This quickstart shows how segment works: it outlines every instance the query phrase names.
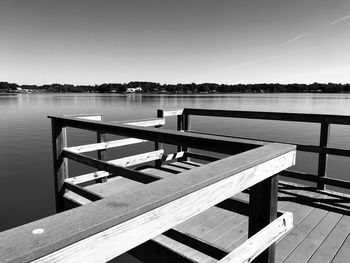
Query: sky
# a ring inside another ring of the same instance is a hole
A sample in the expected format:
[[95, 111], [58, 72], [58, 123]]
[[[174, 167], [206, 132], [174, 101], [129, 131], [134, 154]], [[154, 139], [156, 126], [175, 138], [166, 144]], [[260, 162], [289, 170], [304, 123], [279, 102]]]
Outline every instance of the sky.
[[68, 0], [0, 0], [0, 81], [14, 82], [20, 84], [43, 84], [58, 83], [85, 84], [124, 83], [132, 81], [149, 81], [163, 83], [196, 83], [213, 82], [223, 84], [252, 83], [306, 83], [321, 82], [350, 83], [350, 0], [344, 0], [166, 0], [124, 0]]

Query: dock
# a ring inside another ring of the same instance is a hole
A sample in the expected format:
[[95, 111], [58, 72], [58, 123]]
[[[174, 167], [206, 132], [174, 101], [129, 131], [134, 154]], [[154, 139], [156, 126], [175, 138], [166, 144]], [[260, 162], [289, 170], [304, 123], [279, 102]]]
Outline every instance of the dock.
[[[350, 116], [193, 109], [186, 108], [179, 110], [158, 110], [156, 118], [118, 122], [104, 121], [102, 114], [58, 116], [51, 116], [55, 195], [57, 214], [4, 232], [0, 233], [0, 262], [106, 262], [124, 253], [128, 253], [143, 262], [341, 262], [348, 262], [350, 257], [350, 195], [346, 193], [350, 188], [350, 181], [331, 178], [327, 173], [327, 160], [329, 155], [350, 157], [350, 150], [328, 147], [331, 124], [350, 125]], [[318, 123], [320, 128], [319, 145], [304, 145], [281, 141], [265, 141], [191, 130], [191, 116], [237, 118]], [[297, 151], [318, 153], [318, 174], [310, 174], [292, 171]], [[68, 145], [69, 127], [96, 133], [96, 141], [82, 145]], [[145, 144], [148, 151], [113, 159], [108, 152], [113, 149], [121, 152], [126, 148], [135, 147]], [[77, 176], [69, 176], [69, 164], [72, 160], [90, 167], [95, 171]], [[168, 117], [176, 120], [176, 130], [164, 129]], [[327, 186], [337, 186], [339, 191], [327, 190]], [[120, 136], [119, 139], [108, 140], [109, 135]], [[295, 179], [302, 180], [305, 184], [292, 182]]]

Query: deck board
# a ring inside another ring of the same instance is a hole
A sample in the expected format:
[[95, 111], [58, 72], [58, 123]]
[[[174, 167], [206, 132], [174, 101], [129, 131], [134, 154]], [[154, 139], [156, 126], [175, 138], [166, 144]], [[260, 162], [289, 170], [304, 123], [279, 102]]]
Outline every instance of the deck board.
[[[294, 227], [289, 233], [276, 242], [276, 262], [349, 262], [350, 252], [350, 218], [349, 214], [350, 202], [349, 196], [332, 191], [321, 191], [291, 183], [282, 182], [279, 189], [278, 210], [293, 212], [294, 218]], [[177, 231], [188, 234], [203, 241], [211, 243], [220, 248], [231, 251], [247, 240], [248, 221], [246, 216], [217, 207], [213, 207], [175, 227]], [[161, 234], [153, 240], [195, 262], [216, 262], [216, 260], [198, 251]], [[141, 183], [120, 177], [115, 177], [104, 183], [97, 184], [87, 187], [90, 191], [94, 191], [104, 197], [117, 192], [126, 191]], [[160, 169], [149, 167], [140, 170], [147, 173], [159, 176], [165, 179], [179, 173], [196, 167], [201, 164], [190, 162], [174, 162], [165, 165]], [[233, 197], [245, 201], [249, 201], [249, 193], [240, 193]]]

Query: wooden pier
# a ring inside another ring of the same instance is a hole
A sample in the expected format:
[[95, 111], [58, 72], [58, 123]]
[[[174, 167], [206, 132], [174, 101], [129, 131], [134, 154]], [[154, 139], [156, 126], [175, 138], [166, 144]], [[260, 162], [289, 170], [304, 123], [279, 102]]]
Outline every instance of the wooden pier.
[[[326, 184], [348, 189], [350, 185], [348, 181], [327, 177], [327, 155], [350, 156], [350, 151], [328, 147], [330, 124], [350, 124], [350, 117], [328, 115], [273, 113], [193, 109], [184, 109], [173, 111], [158, 110], [156, 119], [124, 122], [104, 122], [101, 115], [50, 116], [52, 123], [55, 195], [58, 214], [23, 226], [0, 233], [0, 262], [105, 262], [126, 252], [145, 262], [347, 262], [350, 255], [350, 197], [344, 193], [325, 190]], [[318, 146], [256, 140], [191, 131], [190, 119], [192, 115], [202, 116], [262, 119], [320, 123], [320, 142]], [[294, 165], [296, 150], [319, 153], [318, 173], [314, 175], [288, 170]], [[77, 146], [67, 144], [67, 131], [69, 127], [96, 132], [97, 141]], [[108, 158], [108, 149], [121, 149], [154, 141], [153, 149], [148, 152], [114, 159]], [[84, 164], [97, 170], [90, 173], [73, 177], [68, 174], [68, 160]], [[168, 116], [177, 116], [177, 131], [162, 128]], [[296, 178], [307, 182], [308, 186], [285, 181], [286, 177]], [[124, 136], [117, 140], [107, 141], [107, 135]], [[164, 145], [173, 145], [177, 149], [172, 152]], [[90, 152], [97, 152], [96, 158], [91, 156]], [[283, 175], [284, 181], [279, 180], [279, 175]]]

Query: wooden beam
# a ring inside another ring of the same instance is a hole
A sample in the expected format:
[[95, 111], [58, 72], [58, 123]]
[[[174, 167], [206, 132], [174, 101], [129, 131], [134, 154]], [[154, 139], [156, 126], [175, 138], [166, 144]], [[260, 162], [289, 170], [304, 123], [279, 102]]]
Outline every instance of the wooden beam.
[[79, 184], [91, 181], [102, 178], [108, 177], [109, 175], [109, 173], [105, 171], [98, 171], [96, 172], [85, 174], [78, 176], [65, 179], [65, 183], [66, 182], [73, 184]]
[[293, 171], [281, 171], [280, 175], [288, 177], [311, 182], [320, 183], [328, 185], [334, 186], [345, 189], [350, 189], [350, 181], [327, 177], [319, 177], [316, 175]]
[[[162, 149], [163, 149], [163, 143], [157, 140], [153, 140], [155, 141], [155, 149], [156, 151]], [[160, 109], [158, 109], [157, 112], [157, 116], [158, 118], [162, 118], [166, 117], [164, 115], [164, 111]], [[162, 160], [156, 160], [155, 162], [155, 166], [156, 168], [160, 168], [162, 164]], [[158, 125], [158, 126], [155, 127], [157, 128], [162, 128], [162, 125]]]
[[193, 148], [230, 154], [235, 154], [250, 150], [263, 145], [266, 145], [267, 143], [250, 140], [231, 138], [224, 138], [220, 136], [213, 136], [197, 134], [193, 134], [185, 132], [179, 132], [171, 130], [161, 129], [146, 127], [131, 127], [130, 125], [118, 124], [112, 124], [103, 122], [89, 121], [88, 120], [84, 121], [74, 118], [54, 117], [50, 117], [64, 122], [66, 126], [89, 130], [97, 131], [124, 136], [129, 136], [142, 139], [167, 143], [177, 145], [179, 144]]
[[152, 161], [161, 159], [164, 153], [164, 150], [157, 150], [159, 151], [154, 151], [146, 153], [130, 156], [113, 160], [107, 161], [107, 163], [123, 167], [127, 167], [136, 165]]
[[[278, 176], [275, 175], [266, 179], [251, 187], [250, 190], [249, 207], [248, 238], [254, 235], [269, 224], [276, 219], [277, 215], [278, 188]], [[274, 263], [275, 255], [275, 246], [271, 245], [254, 260], [254, 263]]]
[[163, 115], [164, 117], [175, 116], [182, 115], [183, 113], [183, 109], [178, 109], [180, 110], [173, 110], [169, 111], [163, 110]]
[[251, 237], [245, 242], [240, 246], [218, 262], [221, 263], [231, 263], [235, 262], [246, 263], [251, 262], [263, 251], [270, 246], [288, 232], [293, 226], [293, 213], [287, 212], [281, 216], [263, 229]]
[[207, 155], [191, 152], [185, 152], [185, 156], [187, 157], [191, 157], [197, 159], [203, 160], [211, 162], [213, 162], [221, 159], [222, 158]]
[[166, 236], [181, 243], [194, 249], [209, 256], [218, 260], [221, 259], [227, 255], [228, 255], [228, 251], [222, 249], [212, 244], [193, 236], [187, 233], [183, 233], [178, 231], [174, 229], [170, 229], [162, 234]]
[[64, 186], [63, 186], [64, 188], [73, 192], [91, 201], [97, 201], [103, 198], [103, 197], [93, 192], [92, 192], [85, 188], [83, 188], [77, 185], [69, 183], [70, 182], [65, 182]]
[[[87, 262], [106, 261], [115, 257], [198, 214], [212, 206], [294, 164], [295, 154], [295, 147], [287, 145], [271, 144], [208, 164], [156, 182], [145, 186], [135, 188], [129, 192], [122, 192], [87, 205], [27, 224], [18, 228], [6, 231], [0, 233], [0, 262], [26, 262], [36, 260], [33, 262]], [[31, 232], [36, 229], [42, 229], [38, 235]]]
[[345, 115], [334, 115], [318, 114], [296, 113], [274, 112], [248, 111], [236, 111], [228, 110], [210, 109], [206, 109], [184, 108], [184, 114], [202, 116], [229, 117], [236, 118], [255, 119], [276, 120], [284, 121], [305, 122], [320, 123], [324, 121], [335, 124], [350, 124], [350, 120], [349, 116]]
[[82, 153], [94, 151], [98, 150], [102, 150], [119, 147], [135, 144], [140, 143], [147, 142], [147, 140], [138, 139], [134, 138], [129, 138], [125, 139], [115, 140], [111, 141], [98, 143], [83, 145], [79, 146], [67, 147], [64, 149], [77, 153]]
[[53, 158], [54, 178], [55, 198], [56, 212], [61, 212], [63, 209], [61, 196], [62, 192], [62, 187], [66, 178], [68, 178], [68, 159], [63, 156], [63, 150], [67, 145], [67, 140], [66, 129], [63, 124], [63, 123], [57, 120], [53, 119], [51, 120], [52, 132]]
[[165, 119], [163, 118], [155, 118], [157, 119], [152, 119], [140, 121], [124, 122], [122, 123], [124, 124], [137, 126], [144, 127], [149, 127], [163, 125], [165, 124]]
[[64, 156], [70, 159], [84, 164], [95, 168], [101, 170], [117, 175], [133, 180], [144, 183], [150, 183], [160, 179], [162, 179], [162, 177], [151, 175], [134, 170], [124, 167], [119, 166], [109, 163], [90, 157], [79, 154], [69, 151], [66, 148], [63, 152]]
[[[322, 121], [321, 123], [320, 140], [319, 144], [321, 148], [326, 147], [327, 147], [329, 134], [330, 130], [330, 126], [328, 122]], [[327, 163], [328, 157], [326, 153], [321, 153], [319, 154], [318, 165], [318, 175], [321, 179], [322, 178], [326, 177], [327, 169]], [[317, 184], [317, 188], [320, 189], [324, 190], [325, 189], [325, 185], [321, 182], [318, 182]]]

